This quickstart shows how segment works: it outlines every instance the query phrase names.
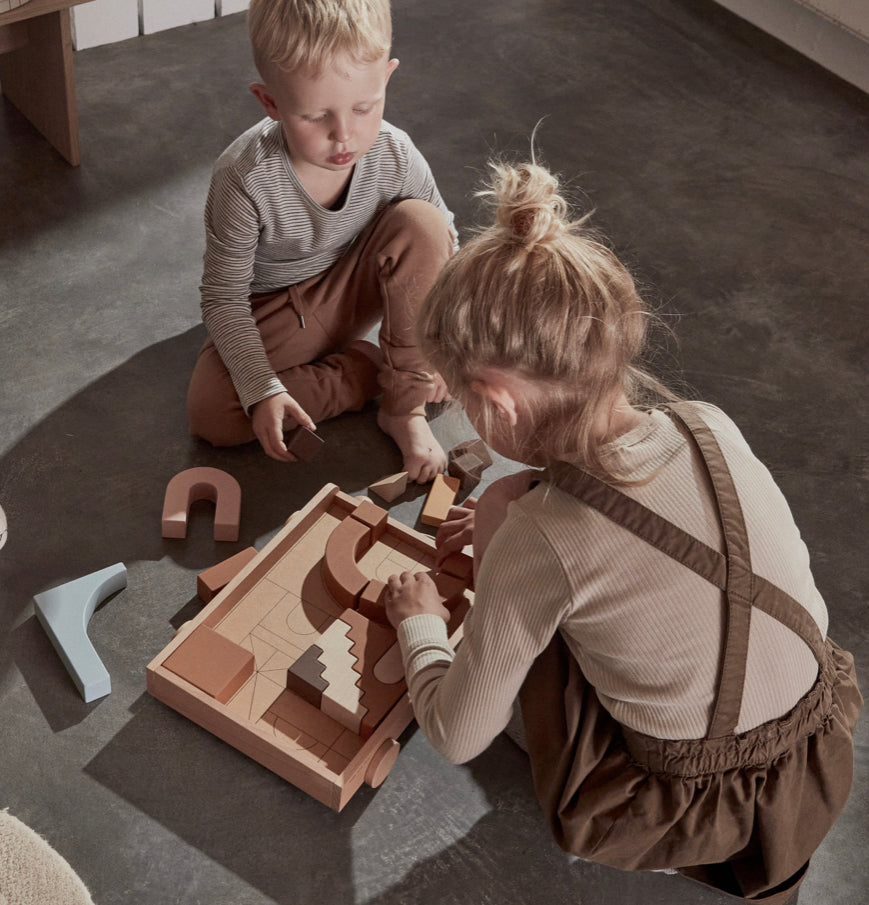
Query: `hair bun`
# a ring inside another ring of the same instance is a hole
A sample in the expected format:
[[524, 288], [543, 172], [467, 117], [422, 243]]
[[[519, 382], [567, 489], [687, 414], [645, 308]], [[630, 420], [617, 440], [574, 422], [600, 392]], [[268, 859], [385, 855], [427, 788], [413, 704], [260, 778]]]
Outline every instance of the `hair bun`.
[[490, 194], [496, 203], [496, 227], [506, 239], [530, 250], [536, 246], [546, 244], [564, 232], [570, 226], [565, 219], [568, 211], [567, 203], [558, 191], [559, 185], [558, 178], [541, 166], [527, 163], [515, 167], [503, 164], [493, 164], [494, 172]]

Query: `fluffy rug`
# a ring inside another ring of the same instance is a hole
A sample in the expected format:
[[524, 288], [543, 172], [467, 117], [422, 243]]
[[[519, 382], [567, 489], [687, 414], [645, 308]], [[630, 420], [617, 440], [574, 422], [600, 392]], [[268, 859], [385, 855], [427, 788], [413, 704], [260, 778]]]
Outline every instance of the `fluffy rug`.
[[93, 905], [93, 901], [83, 883], [64, 858], [52, 849], [50, 845], [32, 830], [5, 810], [0, 810], [0, 905]]

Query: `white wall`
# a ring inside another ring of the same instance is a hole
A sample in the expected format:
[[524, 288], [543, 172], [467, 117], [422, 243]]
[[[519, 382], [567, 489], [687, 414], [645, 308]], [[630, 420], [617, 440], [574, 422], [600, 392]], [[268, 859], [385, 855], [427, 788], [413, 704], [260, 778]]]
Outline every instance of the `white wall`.
[[78, 50], [122, 40], [224, 15], [240, 12], [247, 9], [249, 0], [93, 0], [71, 8], [74, 47]]
[[716, 0], [723, 6], [782, 41], [839, 76], [869, 93], [869, 2], [865, 0]]

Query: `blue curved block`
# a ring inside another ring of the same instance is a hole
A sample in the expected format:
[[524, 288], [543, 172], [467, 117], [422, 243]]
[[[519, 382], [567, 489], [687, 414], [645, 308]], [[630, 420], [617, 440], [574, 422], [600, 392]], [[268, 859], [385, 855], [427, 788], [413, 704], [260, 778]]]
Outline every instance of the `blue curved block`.
[[119, 563], [34, 596], [36, 614], [84, 700], [88, 703], [111, 692], [110, 677], [87, 635], [87, 626], [98, 604], [112, 594], [127, 586], [127, 573], [124, 564]]

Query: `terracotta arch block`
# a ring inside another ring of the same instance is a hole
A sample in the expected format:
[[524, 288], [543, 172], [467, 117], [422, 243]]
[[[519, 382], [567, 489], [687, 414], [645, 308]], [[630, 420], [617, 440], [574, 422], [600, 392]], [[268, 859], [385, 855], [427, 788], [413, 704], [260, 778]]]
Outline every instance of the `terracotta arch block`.
[[357, 562], [386, 531], [388, 512], [364, 498], [333, 530], [326, 544], [322, 567], [324, 583], [334, 598], [345, 608], [355, 609], [362, 593], [370, 581], [357, 566]]
[[348, 516], [335, 527], [327, 540], [322, 565], [324, 582], [328, 590], [339, 604], [346, 608], [355, 608], [358, 597], [368, 582], [368, 578], [361, 572], [357, 565], [357, 560], [371, 545], [371, 527], [363, 522]]
[[186, 538], [189, 510], [191, 505], [200, 499], [215, 502], [214, 539], [220, 541], [238, 541], [239, 531], [241, 489], [235, 478], [222, 470], [210, 467], [195, 467], [181, 472], [172, 478], [166, 488], [162, 518], [162, 536], [168, 538]]

